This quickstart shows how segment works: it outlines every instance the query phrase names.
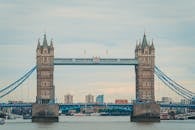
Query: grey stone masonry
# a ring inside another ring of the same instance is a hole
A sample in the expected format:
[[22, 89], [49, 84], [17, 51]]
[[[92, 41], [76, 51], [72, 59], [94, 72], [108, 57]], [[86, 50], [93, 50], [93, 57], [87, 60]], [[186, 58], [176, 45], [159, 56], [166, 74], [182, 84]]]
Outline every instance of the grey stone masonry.
[[38, 41], [37, 49], [36, 51], [37, 69], [37, 90], [36, 103], [43, 104], [54, 103], [54, 99], [55, 95], [54, 96], [55, 90], [53, 82], [53, 75], [54, 67], [53, 63], [54, 57], [54, 51], [53, 42], [51, 41], [50, 45], [48, 45], [46, 37], [46, 34], [44, 34], [43, 44], [41, 45], [40, 46], [40, 41]]
[[136, 80], [136, 99], [138, 102], [141, 101], [155, 101], [154, 90], [154, 75], [155, 57], [155, 49], [153, 44], [153, 40], [151, 44], [148, 44], [145, 33], [143, 39], [143, 40], [138, 43], [137, 43], [135, 51], [135, 57], [138, 61], [138, 65], [135, 66]]

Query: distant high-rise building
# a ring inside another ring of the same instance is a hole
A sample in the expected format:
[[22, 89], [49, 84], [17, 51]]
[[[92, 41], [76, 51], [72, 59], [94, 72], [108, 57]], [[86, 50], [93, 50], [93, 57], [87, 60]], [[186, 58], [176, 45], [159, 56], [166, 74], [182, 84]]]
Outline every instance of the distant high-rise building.
[[191, 104], [195, 104], [195, 96], [193, 96], [191, 100]]
[[188, 104], [189, 102], [189, 101], [185, 99], [181, 99], [180, 102], [182, 104]]
[[128, 100], [126, 99], [116, 99], [115, 102], [115, 104], [128, 104]]
[[64, 103], [67, 104], [73, 104], [73, 96], [69, 94], [68, 94], [64, 96]]
[[90, 94], [89, 94], [85, 96], [85, 99], [86, 103], [94, 103], [94, 96]]
[[105, 103], [104, 102], [104, 95], [98, 95], [96, 98], [96, 103], [101, 104]]
[[162, 102], [165, 103], [171, 103], [172, 101], [173, 100], [169, 97], [162, 97]]

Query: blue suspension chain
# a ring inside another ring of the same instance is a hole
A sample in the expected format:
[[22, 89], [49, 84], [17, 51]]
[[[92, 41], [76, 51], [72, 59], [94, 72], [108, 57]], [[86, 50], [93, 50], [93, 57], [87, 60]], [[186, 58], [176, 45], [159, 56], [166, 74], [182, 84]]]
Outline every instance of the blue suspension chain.
[[[0, 98], [2, 98], [15, 90], [16, 88], [18, 88], [26, 79], [29, 78], [29, 76], [34, 72], [35, 69], [36, 69], [36, 66], [31, 69], [29, 72], [26, 73], [24, 76], [22, 76], [22, 78], [20, 78], [20, 80], [17, 80], [17, 82], [14, 82], [14, 84], [12, 83], [13, 84], [12, 86], [15, 85], [16, 83], [17, 85], [13, 88], [4, 94], [0, 96]], [[4, 91], [9, 88], [4, 88]], [[10, 85], [8, 86], [10, 88]], [[18, 83], [18, 84], [17, 83]], [[1, 92], [2, 92], [2, 91]]]
[[181, 96], [189, 100], [190, 99], [192, 98], [192, 95], [190, 91], [184, 88], [180, 85], [179, 86], [176, 82], [172, 80], [161, 71], [160, 72], [159, 68], [155, 66], [155, 73], [160, 80], [167, 86], [172, 90], [174, 91]]

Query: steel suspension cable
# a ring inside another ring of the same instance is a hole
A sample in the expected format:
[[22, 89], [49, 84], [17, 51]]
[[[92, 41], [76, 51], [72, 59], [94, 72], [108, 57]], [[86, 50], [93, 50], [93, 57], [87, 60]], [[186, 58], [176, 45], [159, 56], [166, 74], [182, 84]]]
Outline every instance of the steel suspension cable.
[[170, 83], [163, 77], [157, 72], [155, 72], [156, 76], [167, 86], [172, 90], [178, 94], [179, 95], [183, 97], [184, 97], [184, 98], [189, 100], [190, 98], [191, 97], [187, 96], [176, 89], [174, 87], [170, 86]]
[[159, 71], [159, 70], [155, 65], [155, 73], [160, 80], [167, 86], [181, 96], [189, 100], [190, 99], [192, 98], [192, 95], [185, 91], [182, 91], [184, 90], [178, 87], [178, 86], [173, 84], [168, 78], [167, 80], [167, 76], [163, 73], [161, 72], [163, 71]]
[[24, 75], [26, 76], [21, 80], [20, 81], [15, 87], [11, 89], [7, 92], [6, 93], [1, 95], [0, 98], [2, 98], [7, 95], [11, 93], [12, 92], [17, 88], [28, 78], [29, 78], [29, 76], [33, 73], [36, 68], [36, 66], [32, 68], [27, 74], [28, 75]]
[[14, 85], [21, 81], [23, 79], [34, 69], [36, 69], [36, 66], [34, 67], [23, 76], [14, 82], [0, 90], [0, 93], [10, 88]]
[[185, 91], [192, 96], [194, 95], [194, 93], [188, 90], [179, 84], [174, 81], [169, 77], [162, 72], [156, 65], [155, 68], [156, 69], [165, 77], [171, 82], [174, 84], [180, 89], [184, 91]]

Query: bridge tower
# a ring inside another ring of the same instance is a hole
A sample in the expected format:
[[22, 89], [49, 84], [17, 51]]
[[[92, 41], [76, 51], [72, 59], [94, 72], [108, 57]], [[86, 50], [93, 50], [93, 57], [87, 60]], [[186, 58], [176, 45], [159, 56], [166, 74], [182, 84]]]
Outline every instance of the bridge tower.
[[153, 40], [151, 45], [148, 44], [146, 37], [145, 33], [142, 42], [143, 43], [137, 43], [135, 51], [135, 57], [138, 61], [139, 64], [135, 66], [136, 80], [136, 100], [139, 101], [153, 101], [155, 100], [154, 91], [154, 75], [155, 57], [155, 49], [153, 44]]
[[38, 43], [36, 52], [37, 58], [36, 56], [37, 62], [37, 93], [36, 102], [40, 104], [43, 104], [54, 103], [55, 94], [54, 90], [53, 79], [53, 75], [54, 67], [53, 63], [54, 57], [54, 49], [52, 41], [51, 41], [50, 45], [48, 45], [46, 37], [46, 34], [44, 34], [43, 45], [40, 45], [40, 41], [38, 41]]
[[160, 120], [160, 105], [155, 102], [154, 89], [154, 77], [155, 57], [155, 49], [153, 44], [153, 40], [151, 44], [148, 44], [145, 33], [142, 42], [137, 43], [135, 51], [135, 59], [137, 59], [138, 63], [139, 64], [135, 66], [136, 82], [136, 101], [133, 105], [133, 110], [131, 116], [131, 121], [136, 122], [141, 122], [145, 121], [150, 122], [159, 122]]
[[58, 104], [55, 104], [55, 100], [54, 102], [55, 96], [55, 88], [53, 83], [53, 79], [54, 63], [53, 65], [54, 59], [54, 51], [53, 42], [51, 41], [50, 45], [48, 45], [46, 37], [46, 34], [44, 34], [43, 44], [41, 45], [39, 40], [38, 43], [36, 52], [37, 68], [37, 89], [36, 104], [35, 102], [32, 106], [32, 122], [58, 122], [58, 118], [59, 108]]

